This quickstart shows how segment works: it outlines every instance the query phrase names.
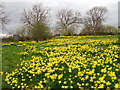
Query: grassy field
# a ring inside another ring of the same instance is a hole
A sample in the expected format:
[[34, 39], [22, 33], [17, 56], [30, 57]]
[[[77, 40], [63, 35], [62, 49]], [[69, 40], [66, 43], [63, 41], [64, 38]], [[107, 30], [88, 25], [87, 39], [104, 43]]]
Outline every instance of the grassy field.
[[118, 36], [116, 35], [108, 35], [106, 36], [66, 36], [58, 37], [45, 41], [41, 41], [37, 42], [33, 41], [29, 42], [6, 43], [2, 45], [2, 71], [3, 69], [2, 76], [2, 87], [5, 88], [49, 88], [81, 88], [120, 88], [119, 82], [120, 78], [120, 60], [118, 55], [119, 53], [120, 48], [118, 46]]

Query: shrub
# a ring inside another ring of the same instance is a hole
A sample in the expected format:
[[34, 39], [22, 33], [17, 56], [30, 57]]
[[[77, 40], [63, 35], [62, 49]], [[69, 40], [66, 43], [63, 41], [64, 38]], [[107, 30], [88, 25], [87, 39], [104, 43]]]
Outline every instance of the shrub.
[[94, 30], [95, 29], [90, 27], [88, 28], [83, 28], [83, 29], [80, 33], [80, 35], [115, 35], [120, 33], [120, 29], [119, 29], [116, 27], [108, 25], [105, 25], [100, 28], [102, 29], [98, 31]]
[[48, 38], [50, 36], [49, 29], [48, 25], [42, 22], [35, 22], [33, 25], [33, 27], [31, 27], [31, 33], [32, 39], [37, 41], [40, 40], [44, 40]]
[[116, 27], [108, 25], [104, 25], [102, 31], [100, 31], [104, 34], [111, 34], [112, 35], [120, 33], [120, 29], [119, 29]]

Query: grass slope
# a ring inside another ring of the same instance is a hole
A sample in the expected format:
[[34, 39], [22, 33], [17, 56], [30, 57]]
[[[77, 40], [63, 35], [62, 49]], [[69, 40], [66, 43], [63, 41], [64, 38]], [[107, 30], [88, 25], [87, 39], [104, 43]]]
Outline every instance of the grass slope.
[[[5, 79], [7, 74], [5, 72], [10, 73], [16, 69], [20, 70], [19, 69], [23, 67], [24, 66], [20, 65], [21, 62], [26, 61], [26, 62], [33, 59], [34, 55], [35, 57], [44, 56], [42, 57], [45, 61], [46, 60], [53, 57], [52, 56], [52, 52], [57, 54], [56, 55], [53, 55], [54, 58], [60, 57], [62, 56], [62, 53], [66, 53], [64, 54], [66, 55], [63, 54], [63, 56], [67, 57], [66, 56], [67, 52], [67, 49], [65, 49], [66, 48], [70, 47], [68, 46], [72, 47], [71, 52], [73, 52], [72, 56], [73, 55], [74, 55], [74, 52], [81, 53], [87, 55], [83, 58], [89, 58], [88, 55], [89, 54], [91, 54], [91, 53], [88, 52], [83, 50], [83, 52], [81, 52], [77, 51], [78, 46], [82, 47], [84, 50], [84, 47], [81, 46], [84, 46], [88, 48], [86, 49], [89, 49], [89, 45], [92, 49], [97, 48], [103, 49], [99, 52], [98, 57], [103, 52], [104, 54], [104, 49], [108, 50], [108, 47], [114, 45], [112, 46], [118, 45], [118, 36], [116, 35], [108, 35], [106, 36], [75, 36], [57, 37], [50, 40], [37, 42], [34, 41], [30, 42], [25, 42], [13, 43], [3, 44], [2, 49], [2, 67], [3, 73], [2, 78], [3, 76], [2, 83], [3, 81], [2, 87], [5, 88], [11, 88], [11, 86], [6, 83]], [[112, 53], [115, 54], [114, 52], [116, 52], [116, 56], [118, 54], [118, 50], [113, 51]], [[96, 54], [97, 56], [97, 52], [93, 53], [92, 53], [92, 55], [94, 58]], [[57, 51], [61, 50], [62, 47], [63, 49], [60, 53]], [[51, 87], [55, 87], [51, 85], [57, 85], [55, 84], [50, 85]], [[49, 54], [47, 58], [46, 53], [48, 53]], [[58, 85], [58, 87], [61, 87], [61, 86], [62, 85]], [[76, 57], [78, 55], [76, 54], [75, 54]], [[119, 63], [119, 61], [115, 62], [118, 63]], [[117, 75], [120, 71], [120, 69], [119, 72], [117, 72]], [[35, 87], [34, 85], [31, 87]], [[75, 87], [78, 87], [76, 86], [72, 85]], [[44, 85], [47, 87], [49, 86]], [[57, 50], [58, 47], [59, 50]], [[46, 49], [47, 52], [45, 52]], [[92, 69], [93, 68], [89, 69], [92, 70]], [[113, 70], [114, 71], [116, 72], [117, 71]], [[64, 88], [64, 85], [63, 87], [61, 88]], [[73, 50], [75, 49], [76, 51]], [[57, 56], [58, 53], [59, 55]], [[104, 67], [100, 68], [101, 69]], [[78, 70], [76, 73], [77, 74]], [[119, 78], [118, 75], [117, 77]], [[49, 79], [48, 81], [50, 82]], [[32, 84], [28, 85], [29, 86]], [[115, 59], [114, 57], [113, 59]], [[53, 83], [52, 81], [51, 83]], [[112, 87], [114, 87], [113, 85]], [[56, 52], [55, 50], [56, 49]], [[91, 56], [90, 57], [91, 59]], [[67, 71], [67, 68], [66, 69]], [[116, 82], [117, 84], [117, 81]]]

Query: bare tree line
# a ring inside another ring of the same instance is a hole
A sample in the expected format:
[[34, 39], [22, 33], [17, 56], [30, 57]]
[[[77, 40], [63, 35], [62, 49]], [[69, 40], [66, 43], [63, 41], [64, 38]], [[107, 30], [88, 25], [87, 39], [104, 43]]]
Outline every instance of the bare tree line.
[[88, 11], [87, 10], [87, 14], [86, 12], [87, 16], [84, 20], [83, 22], [86, 29], [87, 28], [89, 30], [93, 31], [91, 32], [99, 33], [100, 31], [101, 29], [102, 31], [102, 22], [105, 21], [104, 15], [106, 14], [107, 10], [107, 8], [105, 7], [94, 7]]
[[68, 34], [69, 34], [69, 32], [70, 28], [74, 29], [71, 27], [78, 27], [81, 23], [82, 25], [82, 20], [81, 13], [79, 12], [74, 12], [73, 10], [67, 9], [63, 9], [59, 11], [58, 12], [56, 16], [57, 16], [57, 24], [58, 28], [62, 30], [62, 33], [63, 31], [65, 35]]
[[46, 23], [48, 15], [50, 14], [50, 9], [42, 5], [42, 3], [41, 3], [37, 5], [34, 5], [32, 9], [33, 10], [28, 10], [28, 11], [24, 9], [21, 20], [22, 20], [22, 22], [28, 26], [33, 26], [34, 21], [35, 22], [42, 21], [40, 22], [45, 22]]
[[[103, 24], [102, 24], [105, 20], [104, 16], [107, 12], [108, 11], [106, 7], [96, 6], [98, 7], [94, 7], [90, 9], [86, 12], [86, 17], [83, 17], [81, 13], [82, 12], [71, 10], [73, 9], [63, 9], [59, 10], [56, 14], [56, 26], [57, 28], [55, 29], [64, 35], [71, 35], [71, 33], [73, 34], [76, 28], [77, 29], [82, 25], [84, 26], [83, 31], [90, 32], [92, 34], [98, 34], [103, 30], [102, 27], [103, 29]], [[40, 23], [43, 25], [44, 24], [46, 24], [46, 26], [43, 26], [44, 28], [42, 29], [46, 29], [45, 28], [46, 27], [49, 27], [48, 22], [49, 22], [48, 18], [49, 19], [51, 9], [45, 6], [41, 3], [39, 4], [33, 5], [32, 9], [26, 10], [24, 8], [23, 14], [22, 12], [21, 20], [25, 26], [26, 28], [27, 26], [27, 31], [24, 30], [21, 32], [25, 31], [23, 32], [28, 32], [30, 36], [31, 30], [36, 30], [33, 28], [39, 29]], [[0, 22], [1, 26], [4, 26], [9, 20], [6, 14], [5, 13], [3, 8], [1, 4], [0, 7]], [[42, 30], [39, 30], [39, 32], [43, 32], [44, 33]], [[20, 31], [19, 32], [20, 34]]]
[[4, 10], [4, 6], [0, 4], [0, 28], [3, 29], [5, 28], [5, 23], [6, 25], [9, 21], [8, 17], [5, 11]]

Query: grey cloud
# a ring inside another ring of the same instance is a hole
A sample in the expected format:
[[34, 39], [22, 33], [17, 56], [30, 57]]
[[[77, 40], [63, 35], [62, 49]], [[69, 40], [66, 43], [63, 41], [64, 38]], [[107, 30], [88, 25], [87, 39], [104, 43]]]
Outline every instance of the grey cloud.
[[[106, 3], [102, 4], [104, 3], [95, 3], [95, 1], [93, 0], [93, 1], [91, 0], [87, 1], [85, 0], [80, 2], [79, 0], [76, 0], [76, 2], [70, 1], [71, 2], [61, 1], [60, 0], [57, 2], [58, 1], [54, 2], [44, 2], [42, 3], [46, 5], [44, 6], [47, 6], [51, 8], [51, 12], [52, 14], [50, 20], [52, 24], [55, 24], [55, 19], [56, 21], [55, 16], [57, 11], [62, 8], [67, 8], [72, 9], [78, 11], [80, 11], [83, 15], [84, 16], [86, 11], [93, 7], [94, 6], [104, 6], [108, 8], [108, 12], [105, 17], [106, 17], [106, 22], [104, 24], [112, 25], [117, 26], [118, 24], [118, 4], [116, 0], [116, 2]], [[12, 32], [10, 31], [15, 31], [16, 28], [22, 24], [20, 20], [21, 14], [23, 11], [23, 9], [30, 9], [32, 6], [33, 5], [37, 3], [38, 2], [4, 2], [5, 8], [6, 6], [6, 11], [8, 14], [11, 20], [12, 21], [8, 24], [10, 25], [7, 25], [7, 31]]]

